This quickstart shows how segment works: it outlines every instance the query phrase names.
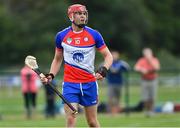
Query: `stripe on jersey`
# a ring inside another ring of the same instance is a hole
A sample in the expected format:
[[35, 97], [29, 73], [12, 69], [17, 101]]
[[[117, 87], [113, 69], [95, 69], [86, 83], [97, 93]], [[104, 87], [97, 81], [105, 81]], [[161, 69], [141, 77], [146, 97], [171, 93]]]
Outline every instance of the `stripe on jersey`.
[[94, 75], [91, 74], [86, 71], [83, 70], [76, 67], [74, 67], [66, 63], [65, 62], [64, 73], [64, 82], [68, 82], [81, 83], [92, 82], [97, 80], [95, 78]]
[[76, 68], [78, 68], [87, 72], [91, 74], [95, 73], [91, 71], [80, 67], [76, 65], [70, 64], [67, 62], [64, 63], [67, 64]]
[[106, 48], [106, 45], [104, 45], [99, 48], [97, 49], [100, 51], [105, 48]]
[[94, 44], [87, 46], [77, 46], [68, 44], [68, 43], [63, 42], [61, 43], [65, 43], [65, 44], [73, 47], [82, 48], [86, 48], [95, 46], [95, 44]]

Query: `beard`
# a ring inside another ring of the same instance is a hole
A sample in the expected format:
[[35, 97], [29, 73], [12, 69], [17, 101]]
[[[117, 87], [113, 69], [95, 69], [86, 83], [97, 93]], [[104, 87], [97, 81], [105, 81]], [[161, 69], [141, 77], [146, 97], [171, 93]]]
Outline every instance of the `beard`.
[[76, 23], [73, 21], [74, 24], [80, 28], [86, 27], [85, 26], [87, 23], [85, 20], [83, 24], [82, 22], [80, 23]]
[[78, 24], [77, 26], [80, 28], [82, 28], [87, 24]]

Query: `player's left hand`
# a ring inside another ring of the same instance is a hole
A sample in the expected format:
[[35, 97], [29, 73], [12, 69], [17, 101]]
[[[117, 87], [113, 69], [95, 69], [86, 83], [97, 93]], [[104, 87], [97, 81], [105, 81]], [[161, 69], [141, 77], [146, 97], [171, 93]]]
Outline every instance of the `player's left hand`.
[[97, 71], [95, 75], [95, 77], [97, 80], [101, 80], [105, 77], [106, 77], [108, 71], [106, 67], [105, 66], [101, 66]]
[[101, 74], [97, 73], [96, 72], [95, 77], [98, 81], [99, 80], [103, 80], [103, 78], [104, 78]]

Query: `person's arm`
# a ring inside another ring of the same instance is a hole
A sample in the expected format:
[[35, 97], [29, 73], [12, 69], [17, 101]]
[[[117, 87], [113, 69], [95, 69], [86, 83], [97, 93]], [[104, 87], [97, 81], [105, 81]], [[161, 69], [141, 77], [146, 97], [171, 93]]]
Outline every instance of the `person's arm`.
[[[101, 49], [103, 50], [98, 51], [103, 55], [104, 59], [104, 63], [102, 67], [106, 68], [108, 70], [112, 64], [113, 60], [113, 58], [108, 48], [107, 47], [105, 48]], [[104, 77], [102, 75], [102, 73], [101, 75], [98, 71], [95, 75], [96, 79], [99, 80], [103, 79]]]
[[51, 73], [55, 76], [58, 72], [60, 69], [61, 63], [62, 65], [63, 55], [63, 50], [58, 50], [56, 49], [55, 53], [54, 58], [51, 65], [50, 72], [48, 73]]
[[126, 62], [122, 60], [121, 59], [122, 66], [122, 70], [125, 71], [129, 71], [130, 69], [130, 65]]
[[[154, 58], [150, 58], [152, 59], [147, 59], [147, 60], [151, 66], [152, 66], [154, 71], [156, 71], [160, 70], [160, 65], [158, 59]], [[153, 59], [154, 59], [154, 60], [153, 61]]]
[[50, 72], [47, 74], [46, 73], [46, 77], [42, 77], [41, 79], [41, 83], [42, 82], [45, 84], [47, 84], [50, 80], [51, 82], [54, 77], [58, 72], [60, 68], [63, 58], [63, 51], [61, 50], [56, 49], [55, 52], [55, 54], [53, 60], [51, 64]]
[[148, 73], [148, 69], [147, 71], [144, 67], [143, 69], [142, 62], [142, 60], [140, 58], [135, 65], [134, 68], [134, 70], [142, 74], [147, 74]]

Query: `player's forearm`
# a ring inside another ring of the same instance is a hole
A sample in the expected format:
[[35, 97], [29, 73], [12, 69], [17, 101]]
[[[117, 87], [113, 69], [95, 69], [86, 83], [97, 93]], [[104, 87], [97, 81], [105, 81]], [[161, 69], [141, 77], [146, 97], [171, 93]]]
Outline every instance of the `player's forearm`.
[[113, 58], [109, 50], [107, 50], [107, 51], [104, 55], [104, 65], [108, 70], [112, 64], [113, 60]]
[[63, 54], [62, 51], [58, 51], [56, 50], [54, 58], [51, 65], [50, 72], [51, 73], [55, 75], [57, 74], [60, 69], [60, 67], [62, 63], [63, 58]]
[[57, 74], [60, 69], [61, 63], [62, 63], [62, 59], [61, 61], [58, 61], [54, 59], [51, 65], [50, 72], [51, 74], [52, 72], [55, 76]]

